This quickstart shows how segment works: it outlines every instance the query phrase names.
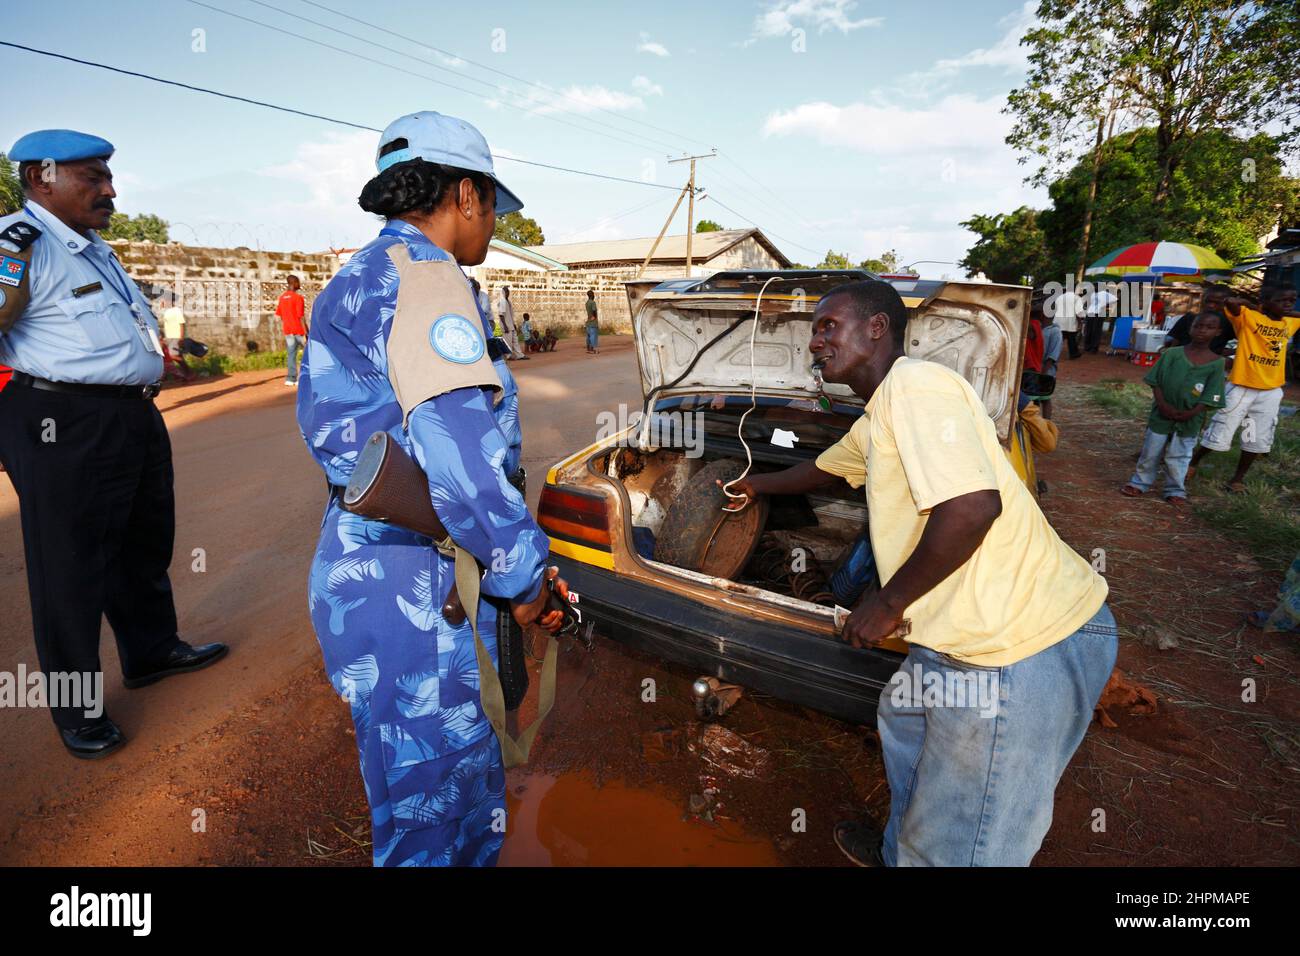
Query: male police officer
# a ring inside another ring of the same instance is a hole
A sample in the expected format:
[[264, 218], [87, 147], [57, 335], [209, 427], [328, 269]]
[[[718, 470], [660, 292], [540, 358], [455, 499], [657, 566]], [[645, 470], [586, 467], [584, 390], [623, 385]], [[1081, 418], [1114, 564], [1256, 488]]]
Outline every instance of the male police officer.
[[[130, 689], [209, 665], [227, 653], [223, 643], [192, 647], [180, 640], [168, 572], [174, 540], [173, 473], [168, 432], [153, 401], [163, 369], [156, 321], [145, 299], [95, 230], [109, 225], [115, 194], [108, 162], [115, 148], [99, 137], [68, 130], [43, 130], [21, 137], [8, 154], [17, 162], [25, 200], [21, 212], [0, 219], [0, 292], [0, 362], [14, 367], [13, 379], [0, 395], [0, 456], [19, 498], [35, 639], [39, 661], [51, 688], [57, 676], [98, 673], [101, 618], [106, 615], [117, 641], [125, 685]], [[51, 699], [52, 716], [68, 751], [80, 758], [102, 757], [126, 743], [120, 728], [102, 712], [92, 721], [83, 707]]]

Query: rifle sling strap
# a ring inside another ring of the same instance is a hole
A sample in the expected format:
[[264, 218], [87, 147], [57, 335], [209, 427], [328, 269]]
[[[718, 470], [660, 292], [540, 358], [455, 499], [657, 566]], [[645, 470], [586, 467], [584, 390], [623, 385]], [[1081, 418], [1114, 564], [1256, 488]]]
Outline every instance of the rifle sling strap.
[[449, 536], [437, 544], [443, 554], [454, 552], [456, 585], [474, 636], [476, 657], [479, 671], [481, 706], [500, 742], [504, 768], [527, 764], [532, 744], [542, 723], [552, 709], [555, 697], [558, 642], [555, 635], [550, 635], [540, 677], [538, 713], [533, 722], [515, 739], [508, 734], [506, 727], [506, 712], [502, 687], [498, 673], [480, 636], [477, 621], [481, 589], [481, 570], [474, 555], [458, 546]]

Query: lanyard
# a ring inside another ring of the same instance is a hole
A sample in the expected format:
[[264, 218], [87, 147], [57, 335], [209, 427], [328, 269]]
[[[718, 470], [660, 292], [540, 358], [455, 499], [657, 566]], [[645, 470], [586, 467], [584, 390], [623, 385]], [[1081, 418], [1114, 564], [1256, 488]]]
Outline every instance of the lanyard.
[[87, 251], [83, 255], [97, 272], [107, 280], [116, 292], [123, 297], [125, 303], [133, 314], [139, 315], [139, 307], [130, 293], [129, 284], [130, 280], [123, 272], [120, 276], [113, 267], [115, 263], [111, 253], [107, 253], [107, 270], [102, 266], [95, 253]]
[[[113, 267], [115, 263], [111, 253], [104, 250], [108, 258], [107, 272], [95, 255], [102, 250], [92, 242], [88, 242], [88, 246], [95, 246], [94, 251], [83, 249], [82, 256], [100, 276], [106, 280], [115, 292], [119, 294], [133, 314], [138, 314], [139, 308], [130, 292], [130, 280], [123, 271], [120, 276]], [[24, 204], [24, 211], [39, 222], [40, 218]]]

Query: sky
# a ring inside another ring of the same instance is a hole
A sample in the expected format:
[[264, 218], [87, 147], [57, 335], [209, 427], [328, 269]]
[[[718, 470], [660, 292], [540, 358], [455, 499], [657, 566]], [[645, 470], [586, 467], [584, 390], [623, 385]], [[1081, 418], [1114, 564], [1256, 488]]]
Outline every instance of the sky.
[[[380, 129], [405, 111], [430, 109], [464, 118], [481, 129], [495, 154], [498, 177], [519, 195], [551, 243], [657, 235], [687, 177], [687, 165], [669, 158], [719, 152], [698, 162], [696, 215], [735, 229], [757, 224], [790, 259], [815, 264], [831, 247], [857, 262], [891, 248], [925, 275], [950, 276], [974, 237], [957, 224], [972, 215], [1046, 203], [1042, 192], [1022, 184], [1026, 169], [1003, 141], [1011, 122], [1000, 110], [1026, 73], [1021, 37], [1036, 5], [1018, 0], [926, 0], [905, 4], [866, 0], [714, 0], [710, 2], [478, 2], [471, 4], [375, 0], [48, 0], [7, 6], [3, 40]], [[93, 132], [112, 141], [119, 210], [161, 215], [182, 243], [311, 251], [360, 246], [376, 234], [380, 224], [355, 205], [362, 185], [372, 176], [379, 135], [0, 46], [0, 72], [11, 79], [0, 126], [0, 150], [32, 129], [63, 127]], [[522, 164], [521, 159], [632, 180], [618, 182]], [[670, 231], [685, 231], [685, 202]]]

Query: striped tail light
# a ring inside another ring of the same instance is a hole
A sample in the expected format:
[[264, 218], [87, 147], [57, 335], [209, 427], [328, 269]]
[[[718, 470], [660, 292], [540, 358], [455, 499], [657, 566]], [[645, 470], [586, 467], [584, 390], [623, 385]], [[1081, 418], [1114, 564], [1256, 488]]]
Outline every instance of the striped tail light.
[[538, 510], [538, 524], [550, 536], [575, 544], [608, 552], [612, 551], [607, 501], [604, 496], [546, 484], [541, 491]]

